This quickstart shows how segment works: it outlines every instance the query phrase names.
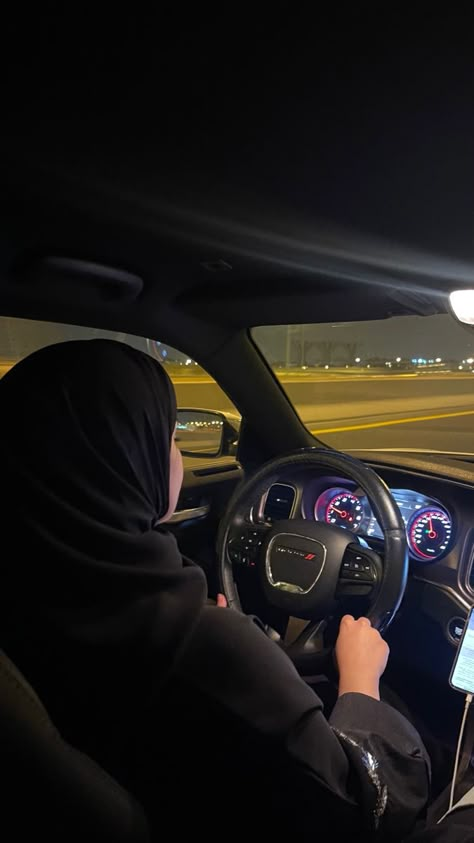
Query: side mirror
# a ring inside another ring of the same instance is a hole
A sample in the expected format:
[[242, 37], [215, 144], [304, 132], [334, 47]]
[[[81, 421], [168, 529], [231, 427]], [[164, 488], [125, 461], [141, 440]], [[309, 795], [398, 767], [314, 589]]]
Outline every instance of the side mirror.
[[178, 409], [177, 416], [176, 442], [184, 456], [197, 457], [207, 457], [236, 456], [240, 424], [240, 418], [227, 413], [200, 409]]

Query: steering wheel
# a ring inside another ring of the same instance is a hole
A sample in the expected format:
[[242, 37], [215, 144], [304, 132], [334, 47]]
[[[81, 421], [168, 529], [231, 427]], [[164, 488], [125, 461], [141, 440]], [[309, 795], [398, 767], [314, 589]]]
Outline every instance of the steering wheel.
[[[328, 622], [347, 597], [363, 596], [369, 603], [368, 618], [380, 632], [386, 630], [398, 610], [405, 590], [408, 570], [408, 555], [405, 526], [398, 507], [384, 481], [371, 469], [357, 459], [330, 449], [306, 449], [270, 461], [239, 486], [230, 501], [218, 533], [218, 554], [220, 585], [230, 607], [243, 612], [235, 579], [238, 567], [252, 567], [262, 589], [267, 606], [284, 611], [288, 616], [309, 621], [302, 633], [286, 650], [301, 671], [322, 672], [331, 648], [320, 648], [321, 634]], [[312, 468], [354, 481], [367, 495], [384, 537], [384, 557], [360, 544], [352, 532], [340, 527], [299, 517], [267, 524], [252, 518], [252, 512], [258, 512], [261, 500], [272, 484], [283, 481], [296, 473], [311, 473]]]

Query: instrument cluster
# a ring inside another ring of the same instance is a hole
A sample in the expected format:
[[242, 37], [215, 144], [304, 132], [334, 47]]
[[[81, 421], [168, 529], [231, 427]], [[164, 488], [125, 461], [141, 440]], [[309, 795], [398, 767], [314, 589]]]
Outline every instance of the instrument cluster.
[[[403, 489], [390, 489], [399, 507], [406, 526], [407, 540], [411, 556], [421, 562], [427, 563], [438, 560], [448, 553], [454, 540], [454, 529], [452, 519], [447, 510], [440, 503], [417, 492]], [[339, 486], [331, 486], [320, 493], [314, 504], [313, 514], [314, 519], [345, 528], [363, 537], [383, 539], [383, 534], [365, 494], [356, 489], [352, 490]]]

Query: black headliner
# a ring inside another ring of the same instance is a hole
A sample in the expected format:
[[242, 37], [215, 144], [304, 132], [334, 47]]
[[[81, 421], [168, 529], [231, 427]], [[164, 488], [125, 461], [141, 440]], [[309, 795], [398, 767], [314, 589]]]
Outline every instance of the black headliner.
[[[446, 290], [471, 283], [474, 274], [473, 213], [474, 156], [473, 63], [471, 45], [458, 42], [463, 21], [454, 22], [455, 40], [440, 37], [423, 29], [392, 45], [372, 32], [373, 20], [362, 14], [332, 24], [314, 23], [282, 3], [263, 26], [217, 16], [211, 29], [203, 20], [168, 30], [161, 20], [128, 22], [120, 34], [98, 29], [85, 43], [68, 20], [42, 21], [26, 40], [23, 30], [6, 80], [3, 143], [0, 261], [0, 302], [3, 312], [94, 324], [167, 338], [189, 336], [189, 348], [217, 347], [239, 328], [255, 324], [386, 317], [392, 314], [442, 312], [446, 307]], [[35, 282], [35, 257], [42, 254], [67, 254], [128, 269], [144, 278], [144, 292], [135, 302], [116, 302]], [[18, 270], [30, 261], [28, 278]]]

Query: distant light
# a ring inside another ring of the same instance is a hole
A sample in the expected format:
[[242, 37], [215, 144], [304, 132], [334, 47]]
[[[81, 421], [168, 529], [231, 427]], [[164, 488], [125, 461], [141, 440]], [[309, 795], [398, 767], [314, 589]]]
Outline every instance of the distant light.
[[191, 364], [192, 362], [193, 361], [189, 358], [187, 359], [186, 360], [185, 365], [187, 366]]
[[418, 361], [417, 359], [418, 364], [422, 364], [423, 363], [423, 359], [422, 358], [418, 358]]
[[400, 363], [402, 358], [401, 357], [397, 357], [396, 360], [397, 363]]
[[370, 364], [367, 364], [367, 368], [370, 368]]
[[361, 358], [360, 357], [356, 357], [355, 360], [356, 363], [360, 363], [361, 362]]
[[442, 362], [442, 358], [438, 357], [437, 357], [435, 362], [437, 363], [441, 363]]
[[461, 365], [459, 365], [458, 368], [459, 370], [463, 370], [463, 366]]
[[329, 365], [325, 365], [326, 366], [324, 367], [327, 371], [329, 369]]
[[451, 307], [454, 315], [459, 321], [470, 325], [474, 325], [474, 289], [465, 289], [451, 292], [449, 298]]
[[417, 359], [418, 358], [412, 358], [411, 361], [414, 365], [415, 364], [418, 362]]
[[474, 362], [474, 358], [471, 357], [466, 359], [468, 360], [466, 361], [468, 364], [472, 364]]
[[168, 352], [167, 350], [163, 348], [160, 353], [161, 353], [161, 356], [165, 358], [168, 356]]
[[308, 366], [307, 365], [303, 365], [301, 368], [304, 370], [308, 369]]

